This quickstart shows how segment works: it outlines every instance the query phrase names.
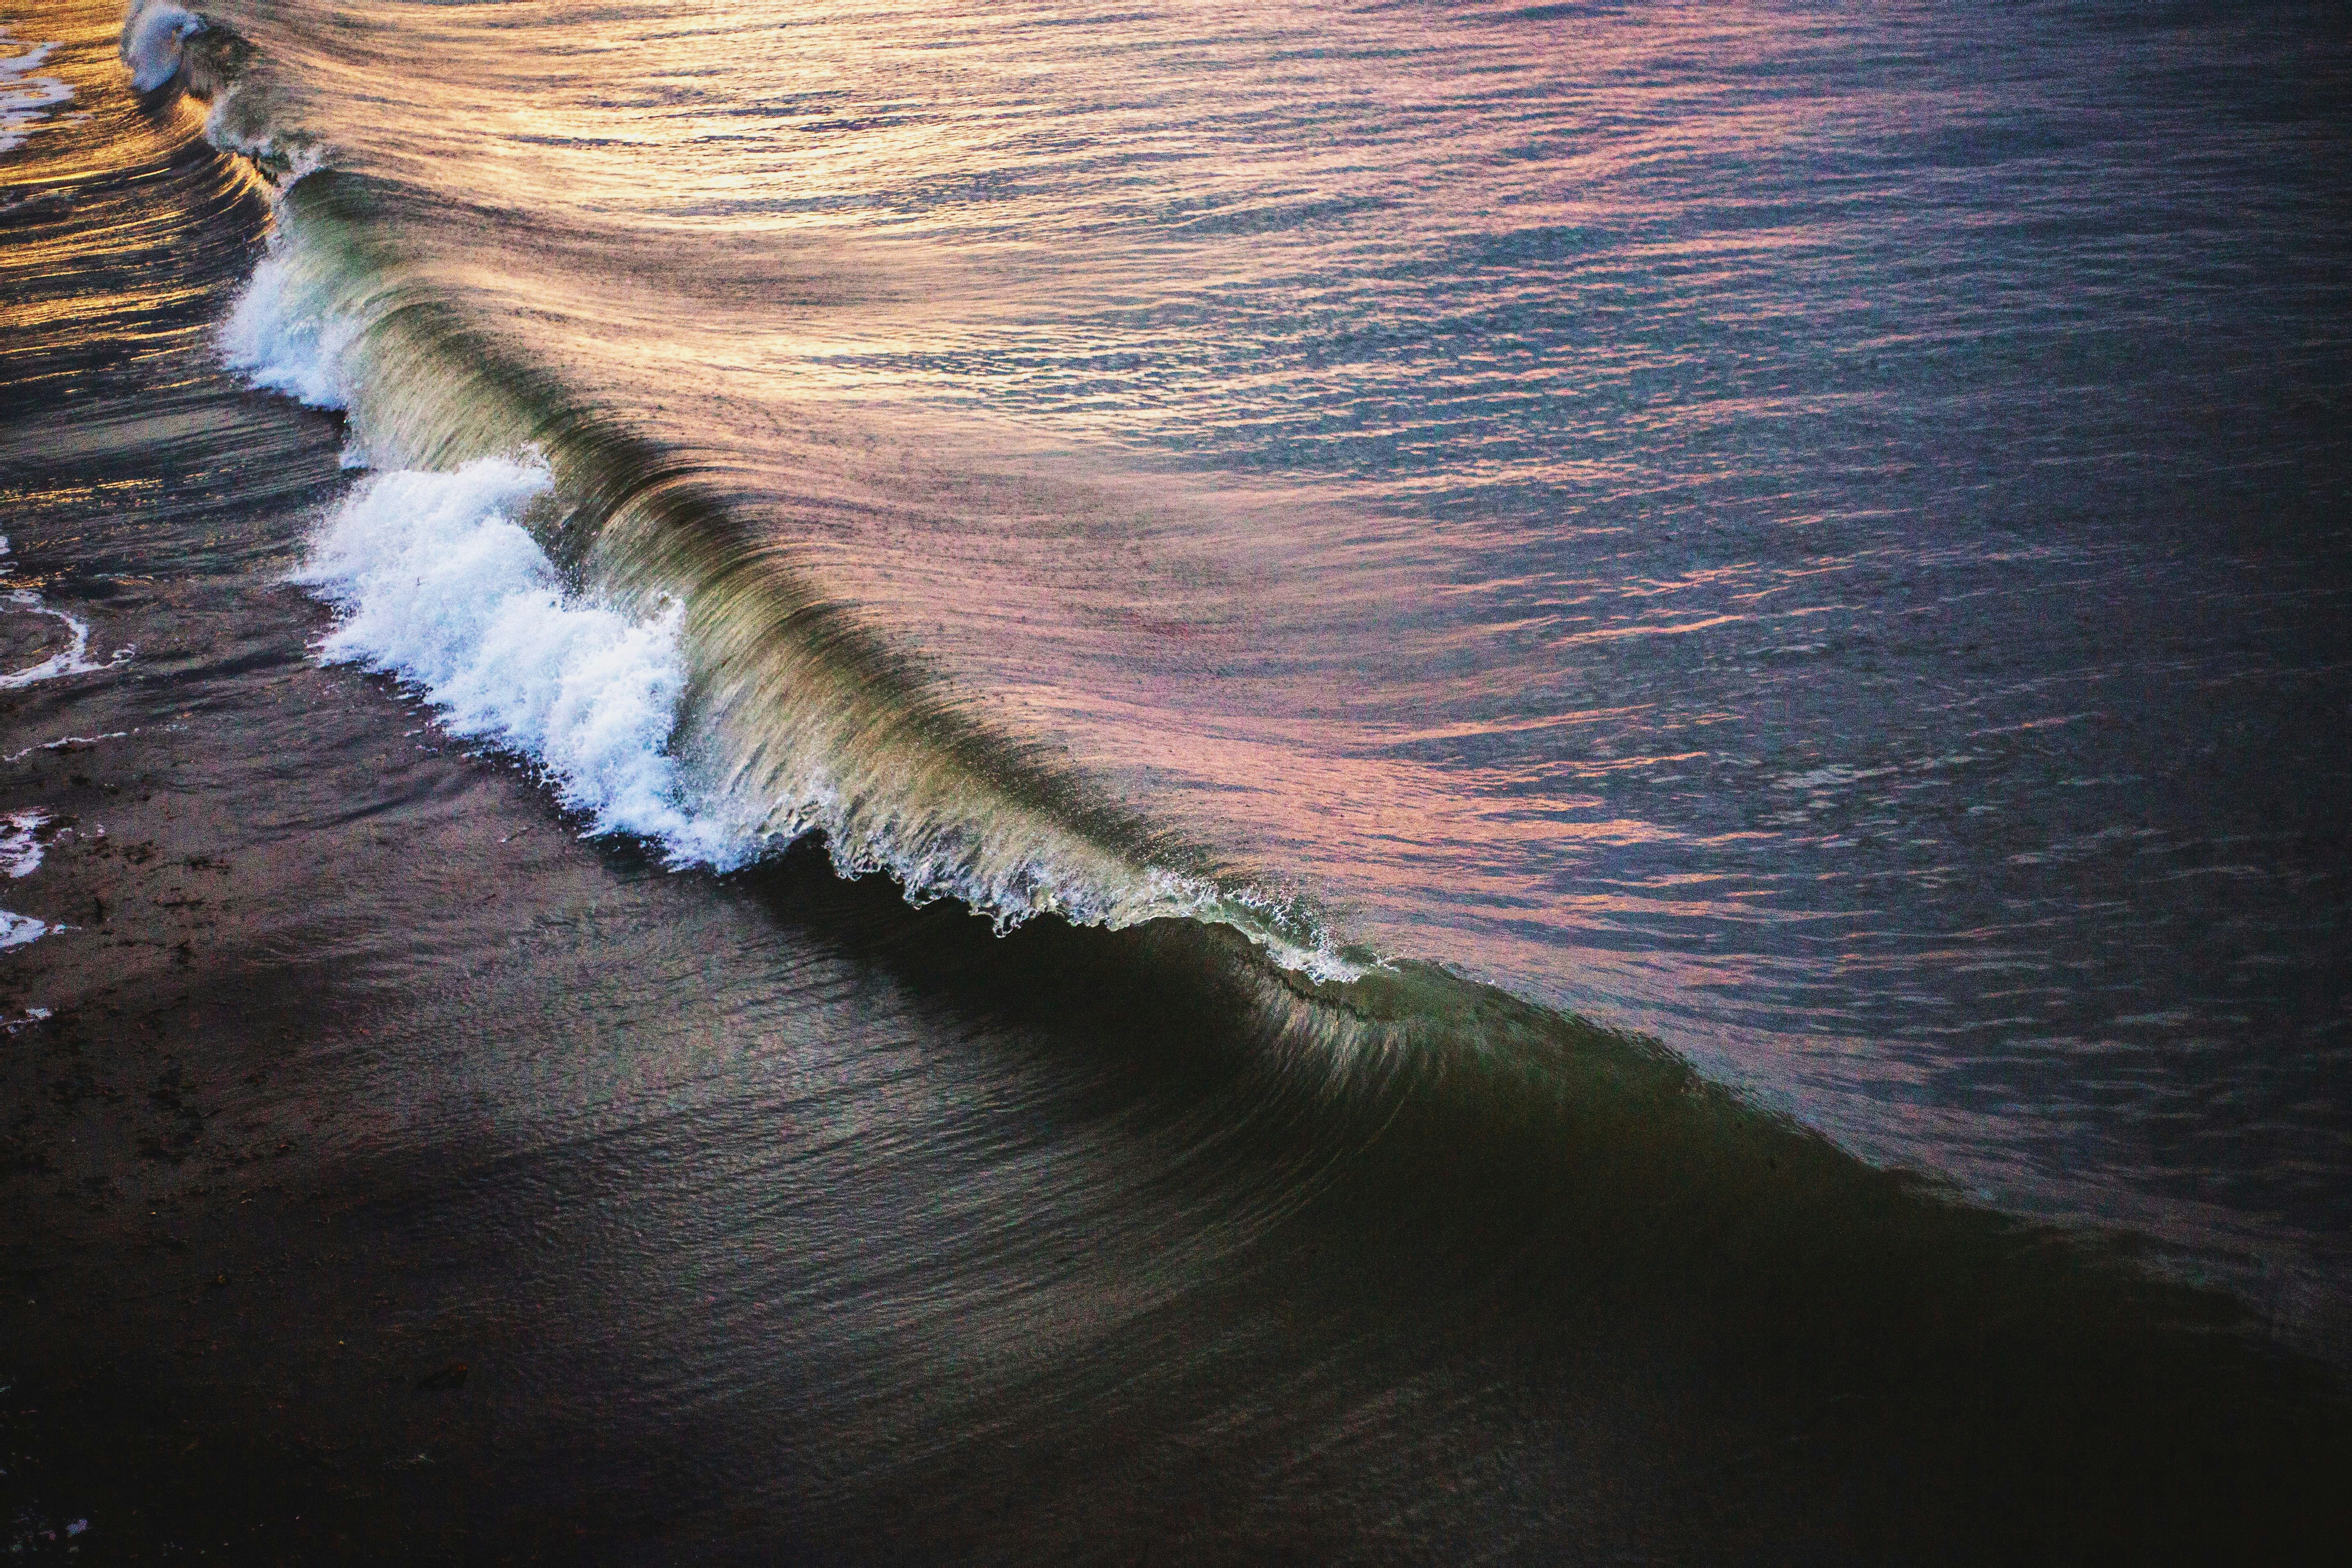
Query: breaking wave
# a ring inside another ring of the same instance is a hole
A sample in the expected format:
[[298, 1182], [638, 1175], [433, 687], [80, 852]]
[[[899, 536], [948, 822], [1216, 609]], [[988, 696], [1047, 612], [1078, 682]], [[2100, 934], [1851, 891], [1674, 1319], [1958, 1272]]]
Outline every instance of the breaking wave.
[[627, 833], [661, 843], [676, 862], [731, 869], [757, 855], [758, 837], [728, 830], [717, 810], [694, 811], [667, 746], [686, 679], [675, 605], [640, 623], [565, 594], [546, 555], [516, 520], [553, 484], [543, 463], [484, 458], [449, 473], [395, 471], [364, 479], [320, 529], [296, 578], [341, 607], [342, 619], [319, 648], [323, 657], [395, 674], [417, 684], [454, 733], [493, 741], [539, 763], [565, 806], [589, 818], [591, 833]]
[[[1706, 1079], [1665, 1047], [1465, 978], [1443, 965], [1348, 947], [1302, 900], [1239, 875], [983, 723], [788, 557], [713, 474], [580, 395], [522, 344], [489, 334], [452, 284], [408, 254], [401, 215], [419, 194], [348, 168], [240, 87], [252, 50], [226, 27], [167, 5], [146, 5], [127, 19], [122, 53], [138, 79], [211, 99], [206, 134], [275, 182], [269, 244], [222, 332], [223, 354], [255, 385], [346, 415], [352, 462], [371, 468], [314, 528], [295, 578], [336, 609], [318, 652], [408, 681], [456, 731], [525, 756], [589, 832], [636, 835], [677, 864], [734, 871], [816, 844], [846, 878], [884, 872], [913, 905], [951, 898], [1020, 939], [986, 952], [1009, 996], [1057, 989], [1194, 1051], [1240, 1053], [1266, 1107], [1305, 1106], [1316, 1128], [1428, 1177], [1422, 1198], [1437, 1208], [1526, 1205], [1559, 1228], [1547, 1253], [1565, 1270], [1731, 1273], [1811, 1312], [1876, 1290], [1891, 1321], [1928, 1301], [1939, 1324], [2051, 1315], [2061, 1294], [2209, 1328], [2243, 1316], [2221, 1299], [2107, 1268], [2097, 1238], [2057, 1238], [1910, 1175], [1873, 1169], [1817, 1133]], [[0, 946], [43, 934], [36, 923], [0, 929]]]
[[[1216, 871], [1209, 854], [1158, 830], [971, 719], [841, 604], [767, 546], [693, 466], [577, 396], [547, 372], [468, 327], [461, 302], [413, 278], [386, 213], [398, 204], [378, 181], [310, 161], [279, 170], [272, 238], [221, 334], [224, 356], [256, 385], [347, 415], [353, 458], [378, 468], [325, 522], [299, 579], [336, 603], [346, 617], [321, 651], [413, 680], [457, 729], [527, 755], [595, 831], [635, 833], [660, 844], [674, 862], [730, 869], [815, 835], [845, 875], [887, 873], [916, 904], [952, 897], [1006, 929], [1041, 913], [1113, 929], [1173, 917], [1232, 927], [1278, 964], [1318, 982], [1352, 980], [1377, 960], [1341, 944], [1300, 898]], [[239, 122], [233, 148], [284, 144], [286, 128], [246, 123], [233, 75], [199, 55], [193, 75], [225, 75], [209, 123]], [[217, 26], [172, 33], [187, 53], [230, 48]]]

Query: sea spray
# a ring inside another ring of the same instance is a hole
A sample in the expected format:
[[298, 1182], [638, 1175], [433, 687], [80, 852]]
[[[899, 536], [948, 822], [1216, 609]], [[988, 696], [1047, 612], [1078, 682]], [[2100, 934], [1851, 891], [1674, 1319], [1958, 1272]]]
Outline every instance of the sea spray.
[[323, 522], [295, 579], [337, 605], [342, 618], [318, 647], [321, 657], [394, 674], [415, 683], [453, 732], [508, 746], [538, 763], [563, 805], [588, 817], [592, 833], [626, 832], [661, 844], [674, 862], [731, 869], [757, 853], [757, 836], [726, 828], [722, 813], [691, 811], [667, 743], [686, 676], [675, 605], [640, 621], [565, 595], [552, 563], [517, 518], [553, 483], [541, 462], [486, 458], [447, 473], [394, 471], [363, 479]]
[[220, 331], [225, 361], [255, 385], [282, 394], [312, 407], [343, 410], [351, 401], [341, 367], [342, 355], [358, 330], [355, 319], [313, 309], [303, 297], [288, 260], [274, 249], [261, 259]]

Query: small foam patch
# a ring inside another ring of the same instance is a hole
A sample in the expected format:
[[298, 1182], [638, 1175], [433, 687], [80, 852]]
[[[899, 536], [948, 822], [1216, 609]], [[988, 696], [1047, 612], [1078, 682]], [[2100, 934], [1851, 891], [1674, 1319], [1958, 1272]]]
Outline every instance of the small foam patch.
[[44, 849], [37, 837], [38, 829], [48, 822], [47, 816], [37, 810], [26, 810], [0, 816], [0, 872], [11, 879], [22, 879], [38, 869], [44, 858]]

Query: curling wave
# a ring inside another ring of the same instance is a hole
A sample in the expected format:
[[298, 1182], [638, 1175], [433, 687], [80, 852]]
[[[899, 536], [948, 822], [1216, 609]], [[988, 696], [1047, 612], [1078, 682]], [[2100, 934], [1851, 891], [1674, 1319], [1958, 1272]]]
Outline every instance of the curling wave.
[[[814, 834], [844, 874], [887, 873], [916, 904], [953, 897], [1005, 929], [1041, 913], [1113, 929], [1174, 916], [1232, 927], [1278, 964], [1319, 982], [1359, 977], [1373, 956], [1344, 948], [1298, 897], [1216, 872], [1207, 853], [1134, 819], [1090, 789], [964, 716], [845, 605], [830, 599], [746, 522], [697, 468], [577, 396], [557, 378], [469, 326], [461, 301], [419, 276], [396, 242], [397, 192], [311, 156], [295, 164], [257, 163], [278, 180], [270, 246], [222, 332], [225, 356], [257, 385], [347, 414], [354, 457], [392, 473], [363, 484], [326, 524], [302, 577], [347, 613], [324, 651], [413, 679], [462, 732], [496, 740], [530, 757], [597, 831], [637, 832], [660, 843], [676, 862], [731, 868]], [[213, 139], [234, 152], [310, 142], [240, 105], [243, 51], [216, 25], [168, 28], [142, 12], [125, 38], [177, 40], [182, 79], [214, 82]], [[418, 552], [442, 561], [478, 551], [496, 569], [416, 590]]]
[[[1979, 1365], [1987, 1335], [2035, 1338], [2028, 1370], [2180, 1364], [2210, 1352], [2217, 1390], [2252, 1385], [2209, 1330], [2243, 1320], [2226, 1300], [2168, 1286], [1907, 1176], [1873, 1169], [1808, 1130], [1705, 1079], [1668, 1050], [1424, 963], [1348, 950], [1302, 905], [1239, 877], [970, 716], [820, 584], [712, 471], [567, 386], [536, 340], [496, 337], [446, 258], [414, 256], [415, 189], [336, 163], [236, 75], [247, 56], [225, 27], [152, 25], [173, 79], [213, 100], [207, 132], [276, 182], [275, 233], [222, 338], [226, 353], [255, 384], [346, 414], [353, 458], [373, 467], [316, 526], [296, 577], [337, 608], [319, 652], [408, 680], [457, 731], [530, 757], [589, 831], [636, 834], [678, 863], [751, 870], [738, 883], [853, 947], [870, 914], [875, 963], [899, 965], [912, 984], [968, 984], [993, 1005], [1078, 1024], [1087, 1051], [1129, 1052], [1214, 1089], [1181, 1100], [1188, 1165], [1277, 1176], [1261, 1194], [1268, 1205], [1324, 1201], [1363, 1230], [1458, 1241], [1548, 1315], [1561, 1302], [1636, 1322], [1680, 1312], [1700, 1343], [1754, 1345], [1761, 1361], [1809, 1338], [1834, 1366]], [[891, 889], [826, 876], [815, 847], [848, 877], [882, 870], [912, 904], [951, 898], [1014, 933], [998, 942], [972, 921], [907, 915]], [[2150, 1341], [2149, 1321], [2187, 1330]]]
[[[1788, 1228], [1853, 1230], [1915, 1214], [1916, 1184], [1873, 1171], [1815, 1133], [1706, 1080], [1667, 1048], [1463, 978], [1441, 965], [1344, 947], [1302, 902], [1217, 871], [1212, 859], [972, 720], [793, 563], [705, 471], [583, 399], [521, 351], [478, 328], [438, 279], [403, 250], [400, 189], [328, 160], [279, 171], [269, 247], [224, 331], [224, 352], [255, 384], [346, 415], [353, 454], [374, 468], [320, 523], [297, 576], [341, 612], [320, 651], [409, 680], [457, 730], [528, 755], [592, 832], [625, 831], [657, 844], [675, 863], [735, 869], [814, 840], [846, 878], [884, 872], [913, 905], [952, 898], [1004, 931], [1052, 914], [1025, 953], [1073, 944], [1084, 991], [1130, 997], [1140, 1015], [1192, 1020], [1203, 1046], [1244, 1052], [1276, 1098], [1302, 1095], [1333, 1128], [1526, 1168], [1505, 1184], [1577, 1194], [1580, 1208], [1602, 1215], [1688, 1205], [1740, 1215], [1763, 1246]], [[234, 76], [216, 93], [210, 125], [240, 124], [236, 146], [283, 145], [298, 133], [238, 108]], [[1986, 1246], [2000, 1227], [1981, 1215], [1958, 1223]], [[222, 29], [208, 26], [187, 47], [220, 51]], [[1008, 973], [1028, 974], [1023, 953], [1003, 952]]]
[[325, 521], [295, 578], [337, 604], [344, 616], [319, 649], [323, 657], [396, 674], [419, 685], [452, 732], [493, 741], [537, 761], [565, 806], [589, 818], [591, 833], [627, 833], [663, 844], [675, 862], [731, 869], [757, 855], [757, 837], [728, 830], [718, 809], [694, 810], [666, 746], [685, 680], [675, 605], [641, 624], [566, 595], [547, 557], [516, 519], [552, 485], [547, 468], [535, 462], [485, 458], [446, 474], [397, 470], [364, 479]]

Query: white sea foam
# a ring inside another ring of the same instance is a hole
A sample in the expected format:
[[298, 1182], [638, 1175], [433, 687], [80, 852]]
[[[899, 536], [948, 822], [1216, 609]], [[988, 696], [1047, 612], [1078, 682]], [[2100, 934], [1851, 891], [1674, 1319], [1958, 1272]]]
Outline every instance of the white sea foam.
[[[0, 872], [11, 879], [22, 879], [38, 868], [45, 855], [37, 833], [49, 819], [39, 810], [26, 810], [0, 816]], [[35, 917], [0, 910], [0, 951], [27, 944], [58, 929]]]
[[[93, 659], [88, 655], [91, 628], [79, 618], [47, 605], [37, 593], [16, 588], [0, 598], [0, 607], [16, 612], [53, 617], [68, 626], [68, 639], [67, 647], [33, 665], [0, 676], [0, 689], [13, 689], [67, 676], [103, 671], [134, 656], [136, 647], [121, 647], [104, 661]], [[0, 559], [10, 554], [9, 541], [0, 534]], [[0, 577], [5, 576], [9, 568], [0, 563]]]
[[112, 739], [125, 738], [136, 731], [109, 731], [92, 735], [69, 735], [47, 742], [36, 743], [0, 756], [0, 762], [12, 763], [22, 760], [37, 751], [63, 750], [94, 745]]
[[[35, 74], [58, 45], [52, 43], [31, 44], [24, 53], [0, 57], [0, 153], [23, 145], [32, 129], [59, 105], [73, 99], [72, 88], [59, 79]], [[18, 47], [22, 41], [9, 37], [5, 23], [0, 23], [0, 51]]]
[[722, 813], [693, 811], [667, 743], [686, 679], [676, 605], [645, 621], [565, 595], [551, 563], [518, 518], [552, 482], [539, 462], [487, 458], [448, 473], [395, 470], [364, 479], [323, 522], [296, 578], [338, 605], [343, 617], [318, 648], [321, 658], [393, 673], [416, 684], [452, 731], [508, 746], [541, 764], [563, 804], [589, 817], [591, 833], [626, 832], [659, 842], [675, 861], [729, 868], [748, 859], [758, 846], [746, 835], [727, 829]]
[[6, 605], [19, 612], [53, 617], [65, 624], [69, 636], [67, 647], [35, 664], [0, 676], [0, 689], [13, 689], [67, 676], [104, 671], [134, 656], [135, 647], [120, 648], [105, 660], [95, 659], [88, 656], [91, 627], [79, 617], [44, 604], [37, 594], [19, 589], [5, 595]]
[[203, 18], [167, 0], [136, 5], [122, 31], [120, 55], [131, 71], [133, 89], [144, 93], [163, 87], [180, 68], [184, 39], [205, 28]]
[[[89, 655], [89, 623], [47, 605], [30, 587], [10, 590], [0, 604], [26, 616], [49, 616], [66, 623], [66, 647], [37, 663], [0, 676], [0, 691], [9, 691], [65, 675], [92, 675], [99, 670], [110, 670], [140, 648], [116, 648], [110, 658], [92, 658]], [[7, 533], [0, 533], [0, 557], [8, 557]], [[0, 563], [0, 576], [7, 576], [7, 566]]]
[[342, 369], [342, 356], [356, 332], [356, 322], [318, 308], [307, 298], [290, 264], [273, 240], [273, 252], [261, 259], [222, 328], [220, 340], [226, 362], [258, 386], [279, 392], [311, 406], [341, 410], [348, 405], [349, 393]]
[[0, 951], [27, 944], [49, 933], [53, 928], [47, 922], [37, 918], [0, 910]]
[[49, 820], [46, 814], [37, 809], [0, 815], [0, 872], [11, 879], [21, 879], [37, 870], [44, 858], [44, 850], [37, 837], [37, 830]]

